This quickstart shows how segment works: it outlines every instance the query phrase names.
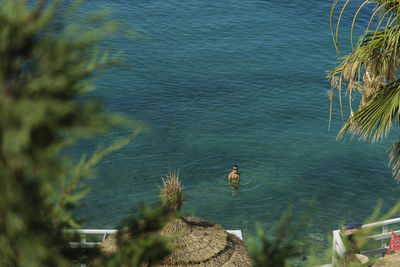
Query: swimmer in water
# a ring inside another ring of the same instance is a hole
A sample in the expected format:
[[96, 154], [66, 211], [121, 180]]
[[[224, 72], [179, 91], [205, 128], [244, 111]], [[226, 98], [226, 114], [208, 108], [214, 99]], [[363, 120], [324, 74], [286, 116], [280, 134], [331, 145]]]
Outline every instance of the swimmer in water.
[[239, 169], [237, 165], [234, 165], [231, 172], [229, 173], [228, 178], [229, 183], [232, 188], [237, 189], [239, 184], [240, 179], [240, 175], [238, 171], [238, 169]]

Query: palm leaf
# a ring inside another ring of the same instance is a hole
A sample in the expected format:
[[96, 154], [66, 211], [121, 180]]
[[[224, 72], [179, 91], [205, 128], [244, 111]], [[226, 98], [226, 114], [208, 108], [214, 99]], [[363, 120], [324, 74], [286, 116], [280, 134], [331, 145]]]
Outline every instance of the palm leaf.
[[389, 163], [391, 166], [392, 164], [392, 169], [394, 178], [398, 181], [400, 181], [400, 139], [399, 139], [392, 145], [391, 150], [390, 158]]
[[357, 18], [359, 13], [364, 6], [365, 5], [369, 3], [371, 1], [369, 0], [365, 0], [364, 2], [359, 8], [353, 18], [352, 24], [351, 27], [351, 43], [352, 49], [354, 49], [353, 44], [353, 32], [356, 18]]
[[374, 142], [379, 140], [387, 135], [394, 121], [399, 119], [400, 97], [400, 79], [385, 86], [380, 87], [368, 103], [357, 111], [352, 118], [349, 119], [339, 133], [338, 138], [342, 137], [347, 132], [359, 135], [363, 139], [370, 139]]

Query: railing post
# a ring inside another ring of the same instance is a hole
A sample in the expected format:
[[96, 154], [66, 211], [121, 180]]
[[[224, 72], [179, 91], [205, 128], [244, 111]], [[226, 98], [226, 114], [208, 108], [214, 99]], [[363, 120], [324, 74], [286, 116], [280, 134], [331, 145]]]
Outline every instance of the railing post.
[[335, 256], [336, 250], [336, 237], [334, 233], [334, 230], [332, 233], [333, 237], [332, 252], [332, 266], [335, 266], [336, 260], [336, 254]]
[[[82, 243], [86, 243], [86, 234], [83, 234], [80, 236], [81, 240]], [[86, 267], [86, 264], [80, 264], [81, 267]]]
[[86, 243], [86, 234], [83, 234], [79, 237], [81, 237], [81, 241], [82, 243]]
[[[384, 225], [382, 225], [382, 233], [388, 233], [388, 225], [386, 224]], [[381, 248], [385, 248], [386, 247], [386, 243], [382, 238], [381, 243]], [[381, 257], [384, 257], [385, 256], [385, 252], [382, 252], [381, 255]]]
[[343, 242], [340, 232], [340, 230], [334, 230], [333, 233], [333, 242], [332, 261], [332, 266], [337, 266], [338, 262], [338, 259], [341, 259], [345, 257], [346, 249]]

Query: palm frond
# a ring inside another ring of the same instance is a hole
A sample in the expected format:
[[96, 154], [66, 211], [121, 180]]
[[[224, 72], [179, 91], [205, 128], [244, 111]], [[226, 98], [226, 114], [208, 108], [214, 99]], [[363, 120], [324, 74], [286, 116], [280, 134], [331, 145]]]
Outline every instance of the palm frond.
[[392, 167], [393, 177], [396, 179], [394, 180], [400, 181], [400, 139], [399, 139], [392, 145], [391, 150], [391, 151], [389, 159], [389, 165], [393, 166]]
[[353, 18], [351, 29], [351, 42], [352, 50], [354, 49], [353, 44], [353, 32], [356, 18], [357, 18], [359, 13], [364, 6], [370, 2], [370, 0], [365, 0], [363, 3], [358, 9], [356, 13]]
[[376, 16], [381, 19], [385, 17], [385, 16], [390, 13], [386, 12], [389, 10], [392, 10], [392, 12], [395, 12], [394, 8], [396, 3], [399, 4], [400, 4], [397, 0], [393, 0], [389, 1], [370, 1], [370, 3], [377, 3], [377, 4], [374, 9], [374, 13], [371, 15], [366, 31], [369, 31], [370, 25], [371, 27], [372, 22]]
[[337, 67], [331, 70], [327, 77], [331, 80], [331, 85], [341, 91], [342, 87], [341, 81], [347, 84], [347, 92], [351, 103], [352, 92], [357, 91], [361, 93], [362, 97], [360, 107], [364, 106], [379, 87], [392, 82], [396, 80], [396, 76], [400, 61], [398, 57], [398, 51], [400, 51], [400, 25], [396, 25], [391, 28], [385, 28], [380, 31], [369, 31], [359, 38], [357, 48], [348, 55], [342, 58]]
[[335, 42], [337, 48], [338, 40], [338, 35], [339, 29], [341, 18], [346, 7], [350, 0], [347, 0], [342, 9], [338, 18], [336, 29]]
[[400, 79], [394, 82], [385, 86], [380, 87], [365, 106], [361, 108], [355, 113], [353, 117], [349, 119], [339, 133], [338, 138], [342, 137], [347, 132], [359, 135], [361, 139], [371, 139], [372, 142], [379, 140], [387, 135], [392, 125], [396, 119], [399, 120], [400, 98]]
[[332, 40], [333, 40], [335, 48], [337, 52], [338, 53], [339, 53], [337, 43], [337, 38], [336, 40], [333, 28], [333, 14], [336, 6], [339, 0], [334, 0], [334, 4], [333, 2], [330, 15], [330, 28], [332, 36]]

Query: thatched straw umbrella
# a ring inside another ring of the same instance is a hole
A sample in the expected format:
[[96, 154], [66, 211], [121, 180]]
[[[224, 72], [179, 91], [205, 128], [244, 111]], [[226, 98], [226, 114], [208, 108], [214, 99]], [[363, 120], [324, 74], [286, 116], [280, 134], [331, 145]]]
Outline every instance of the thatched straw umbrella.
[[380, 258], [371, 266], [376, 267], [393, 267], [400, 266], [400, 253], [398, 252], [395, 253], [391, 255], [388, 255], [382, 258]]
[[[189, 266], [222, 266], [226, 267], [231, 266], [251, 266], [251, 261], [245, 243], [236, 236], [226, 232], [226, 230], [217, 224], [213, 224], [203, 220], [193, 217], [181, 217], [171, 221], [164, 227], [160, 233], [163, 236], [170, 238], [174, 249], [171, 254], [160, 263], [160, 266], [188, 267]], [[170, 173], [163, 181], [163, 185], [161, 189], [160, 197], [164, 205], [168, 205], [175, 210], [178, 211], [183, 203], [184, 197], [183, 190], [176, 173]], [[109, 236], [100, 247], [103, 252], [109, 255], [115, 253], [117, 249], [115, 237]]]
[[245, 243], [234, 235], [227, 233], [219, 224], [212, 224], [206, 221], [192, 217], [182, 217], [172, 221], [165, 226], [161, 232], [162, 235], [172, 238], [172, 243], [176, 248], [167, 258], [162, 261], [161, 266], [247, 266], [251, 266], [251, 261], [249, 257]]
[[[117, 252], [118, 248], [117, 239], [114, 235], [109, 235], [99, 246], [99, 248], [102, 253], [108, 257], [113, 255]], [[128, 228], [124, 228], [120, 230], [122, 232], [121, 239], [123, 243], [127, 243], [131, 241], [131, 236]]]

